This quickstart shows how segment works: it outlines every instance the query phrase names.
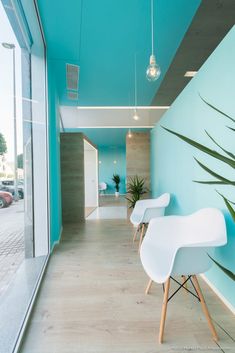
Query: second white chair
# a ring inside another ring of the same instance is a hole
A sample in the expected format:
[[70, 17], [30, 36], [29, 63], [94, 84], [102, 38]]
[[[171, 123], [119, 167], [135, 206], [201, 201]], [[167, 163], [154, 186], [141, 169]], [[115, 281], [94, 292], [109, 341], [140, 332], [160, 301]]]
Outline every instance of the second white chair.
[[165, 193], [160, 196], [160, 197], [153, 199], [146, 199], [137, 201], [135, 205], [134, 209], [130, 217], [130, 220], [136, 229], [134, 233], [133, 242], [135, 241], [138, 233], [141, 229], [141, 232], [139, 242], [139, 250], [143, 239], [145, 227], [149, 223], [151, 219], [164, 216], [165, 210], [165, 208], [169, 205], [170, 199], [170, 195], [169, 193]]

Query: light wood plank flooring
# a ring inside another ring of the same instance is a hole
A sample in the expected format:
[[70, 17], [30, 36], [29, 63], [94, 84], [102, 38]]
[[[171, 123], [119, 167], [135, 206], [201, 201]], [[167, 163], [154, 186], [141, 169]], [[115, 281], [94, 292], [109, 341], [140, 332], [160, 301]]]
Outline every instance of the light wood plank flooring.
[[99, 198], [99, 206], [126, 206], [127, 204], [127, 200], [126, 200], [124, 195], [119, 195], [119, 197], [115, 197], [114, 195], [110, 195], [106, 194], [107, 195], [100, 195]]
[[137, 243], [133, 247], [132, 240], [132, 228], [126, 220], [97, 220], [88, 221], [84, 224], [70, 225], [64, 228], [63, 239], [51, 258], [32, 316], [22, 348], [21, 353], [159, 353], [166, 352], [170, 353], [197, 352], [209, 353], [222, 352], [231, 353], [235, 352], [235, 324], [234, 317], [206, 285], [201, 281], [202, 288], [220, 338], [219, 346], [213, 342], [199, 303], [184, 291], [180, 291], [169, 304], [168, 309], [165, 333], [165, 342], [162, 346], [158, 344], [158, 333], [162, 300], [162, 287], [154, 283], [149, 296], [143, 295], [148, 279], [141, 266], [137, 251]]
[[96, 208], [97, 207], [85, 207], [85, 218], [87, 218]]

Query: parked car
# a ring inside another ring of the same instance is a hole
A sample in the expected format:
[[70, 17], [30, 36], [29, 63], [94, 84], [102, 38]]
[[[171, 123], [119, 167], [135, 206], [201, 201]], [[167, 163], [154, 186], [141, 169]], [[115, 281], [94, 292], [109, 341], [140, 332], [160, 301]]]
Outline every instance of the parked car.
[[12, 202], [13, 201], [13, 197], [11, 193], [3, 191], [0, 191], [0, 208], [8, 207]]
[[[1, 181], [0, 182], [0, 189], [1, 191], [5, 191], [10, 193], [14, 196], [15, 191], [14, 180], [3, 180]], [[23, 199], [24, 197], [24, 189], [22, 183], [18, 183], [18, 195], [19, 199]]]

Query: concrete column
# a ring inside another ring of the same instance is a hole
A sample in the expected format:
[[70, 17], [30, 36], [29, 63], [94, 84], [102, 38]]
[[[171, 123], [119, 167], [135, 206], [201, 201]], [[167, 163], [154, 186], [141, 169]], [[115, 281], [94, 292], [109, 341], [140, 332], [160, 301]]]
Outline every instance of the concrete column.
[[84, 221], [85, 198], [84, 185], [84, 142], [82, 133], [61, 133], [61, 149], [60, 153], [61, 157], [61, 181], [62, 203], [62, 219], [63, 223], [74, 223]]
[[130, 177], [137, 175], [141, 178], [145, 178], [145, 186], [150, 190], [150, 132], [139, 132], [137, 133], [133, 132], [131, 138], [126, 137], [126, 158], [127, 178], [127, 182]]

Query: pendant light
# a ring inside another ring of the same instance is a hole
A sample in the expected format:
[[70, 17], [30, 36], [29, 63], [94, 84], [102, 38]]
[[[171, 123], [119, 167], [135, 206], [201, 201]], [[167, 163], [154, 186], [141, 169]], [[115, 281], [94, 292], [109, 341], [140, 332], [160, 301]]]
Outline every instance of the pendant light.
[[134, 101], [135, 105], [133, 119], [137, 121], [138, 119], [139, 121], [139, 117], [137, 113], [137, 81], [136, 66], [136, 53], [135, 56], [135, 65], [134, 70], [135, 68], [134, 77], [134, 85], [135, 93], [134, 91], [135, 95], [135, 103]]
[[128, 138], [132, 138], [132, 136], [131, 129], [129, 127], [128, 134]]
[[160, 66], [157, 64], [155, 55], [154, 54], [154, 14], [153, 1], [155, 0], [151, 0], [151, 38], [152, 42], [151, 43], [152, 49], [152, 53], [151, 53], [149, 66], [147, 67], [146, 74], [147, 79], [151, 82], [156, 81], [159, 77], [161, 73]]

